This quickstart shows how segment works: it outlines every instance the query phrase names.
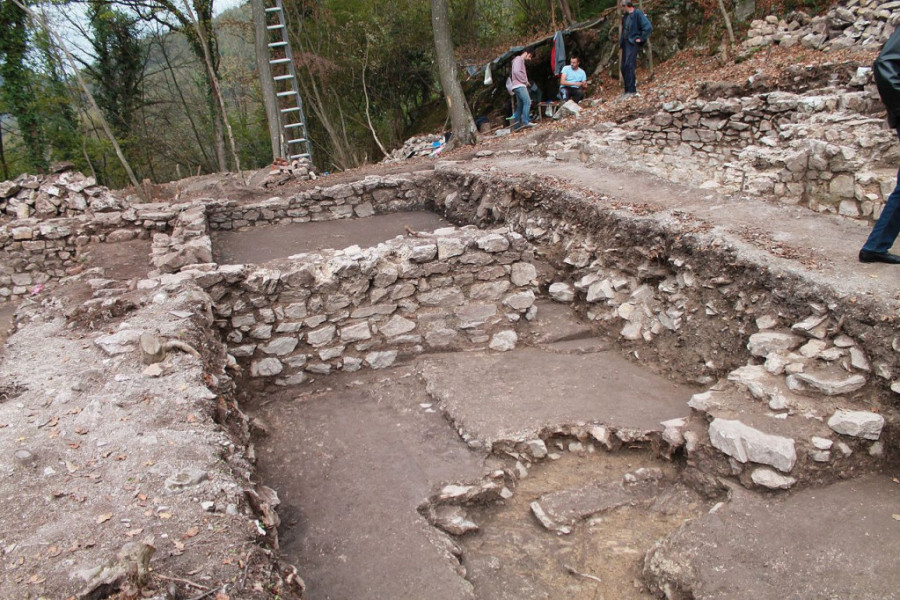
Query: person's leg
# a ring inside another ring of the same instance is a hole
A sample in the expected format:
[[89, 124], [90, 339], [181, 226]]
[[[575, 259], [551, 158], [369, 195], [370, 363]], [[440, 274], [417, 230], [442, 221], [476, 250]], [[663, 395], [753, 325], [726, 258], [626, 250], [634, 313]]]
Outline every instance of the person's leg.
[[[513, 90], [514, 94], [514, 99], [515, 109], [512, 116], [512, 121], [511, 126], [515, 129], [521, 126], [522, 111], [523, 103], [520, 92], [524, 92], [524, 88], [517, 88]], [[527, 98], [527, 93], [524, 94]]]
[[530, 122], [530, 116], [531, 98], [527, 88], [516, 88], [517, 99], [521, 105], [521, 115], [520, 126], [527, 126]]
[[634, 44], [626, 43], [623, 49], [622, 68], [622, 72], [625, 89], [625, 93], [636, 94], [636, 67], [637, 55], [639, 47]]
[[573, 88], [571, 92], [571, 97], [574, 102], [579, 103], [584, 97], [584, 91], [580, 88]]
[[[882, 211], [861, 251], [860, 260], [864, 260], [863, 253], [885, 254], [889, 251], [900, 233], [900, 170], [898, 170], [897, 182], [895, 188], [888, 198]], [[900, 140], [900, 127], [897, 132]]]
[[898, 181], [896, 187], [890, 195], [864, 246], [863, 251], [882, 254], [890, 250], [900, 232], [900, 171], [898, 171]]

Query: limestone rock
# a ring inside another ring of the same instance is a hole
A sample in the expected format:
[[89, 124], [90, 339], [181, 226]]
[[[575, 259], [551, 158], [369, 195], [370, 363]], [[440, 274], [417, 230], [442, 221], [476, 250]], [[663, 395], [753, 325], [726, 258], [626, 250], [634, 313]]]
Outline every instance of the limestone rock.
[[790, 352], [797, 348], [803, 341], [802, 337], [788, 333], [769, 331], [763, 331], [751, 335], [747, 345], [748, 349], [753, 356], [766, 357], [771, 353], [776, 352]]
[[751, 475], [752, 482], [763, 487], [771, 489], [788, 489], [796, 483], [796, 479], [792, 477], [783, 475], [771, 469], [765, 467], [761, 467], [754, 470]]
[[794, 439], [764, 433], [739, 421], [716, 418], [712, 422], [709, 427], [710, 442], [714, 447], [742, 463], [753, 462], [772, 466], [785, 473], [790, 472], [796, 461], [796, 453]]
[[841, 409], [836, 411], [829, 419], [827, 424], [833, 430], [839, 434], [871, 440], [878, 440], [885, 422], [884, 417], [876, 413], [865, 411], [850, 411]]
[[560, 282], [555, 282], [549, 286], [549, 294], [552, 300], [559, 302], [572, 302], [574, 299], [574, 290], [572, 286], [566, 283]]
[[496, 333], [492, 338], [489, 345], [490, 349], [501, 352], [511, 351], [515, 348], [518, 340], [517, 334], [511, 330], [507, 330]]
[[846, 376], [841, 372], [834, 370], [823, 370], [816, 372], [804, 372], [791, 374], [787, 378], [788, 387], [795, 391], [803, 392], [812, 390], [829, 396], [833, 396], [849, 394], [862, 388], [866, 383], [866, 378], [859, 374], [853, 374]]

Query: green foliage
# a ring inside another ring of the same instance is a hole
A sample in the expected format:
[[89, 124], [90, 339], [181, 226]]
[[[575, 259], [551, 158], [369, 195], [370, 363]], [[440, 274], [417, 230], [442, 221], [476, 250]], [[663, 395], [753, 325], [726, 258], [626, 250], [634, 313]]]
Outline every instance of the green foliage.
[[92, 33], [89, 41], [94, 51], [95, 59], [86, 69], [93, 84], [95, 98], [117, 137], [127, 137], [131, 132], [135, 114], [141, 103], [141, 87], [147, 50], [146, 44], [140, 41], [137, 18], [114, 8], [107, 2], [100, 0], [91, 0], [87, 13]]
[[9, 0], [0, 0], [0, 30], [3, 34], [0, 38], [0, 78], [3, 84], [0, 93], [8, 110], [15, 118], [23, 138], [27, 154], [27, 163], [32, 170], [39, 172], [45, 171], [48, 165], [44, 153], [45, 140], [40, 125], [38, 112], [35, 103], [36, 96], [33, 84], [33, 75], [26, 63], [26, 57], [29, 39], [25, 12]]

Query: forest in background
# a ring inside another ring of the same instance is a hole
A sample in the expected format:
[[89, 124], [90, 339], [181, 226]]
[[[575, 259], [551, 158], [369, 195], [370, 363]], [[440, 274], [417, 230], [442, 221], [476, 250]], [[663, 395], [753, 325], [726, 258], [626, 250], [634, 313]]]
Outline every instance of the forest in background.
[[[0, 0], [0, 181], [20, 174], [46, 172], [62, 160], [115, 189], [131, 181], [110, 138], [114, 138], [137, 179], [159, 183], [202, 173], [263, 167], [273, 161], [257, 73], [250, 3], [216, 14], [213, 0], [86, 0], [24, 5], [21, 0]], [[321, 171], [343, 170], [383, 158], [375, 137], [387, 148], [397, 147], [412, 134], [441, 130], [447, 114], [436, 69], [430, 3], [423, 0], [284, 0], [285, 11], [316, 164]], [[562, 27], [607, 14], [606, 29], [578, 41], [600, 55], [601, 45], [614, 46], [615, 0], [449, 0], [451, 32], [460, 63], [476, 64]], [[636, 0], [654, 20], [654, 40], [662, 59], [690, 45], [713, 49], [723, 40], [718, 0]], [[814, 14], [832, 2], [820, 0], [745, 0], [738, 5], [752, 4], [751, 16], [803, 9]], [[74, 69], [66, 56], [67, 40], [78, 42]], [[484, 95], [479, 76], [466, 87], [469, 96]], [[737, 0], [724, 0], [724, 6], [733, 13]], [[217, 100], [212, 86], [220, 85], [223, 103]], [[112, 135], [104, 134], [104, 120]]]

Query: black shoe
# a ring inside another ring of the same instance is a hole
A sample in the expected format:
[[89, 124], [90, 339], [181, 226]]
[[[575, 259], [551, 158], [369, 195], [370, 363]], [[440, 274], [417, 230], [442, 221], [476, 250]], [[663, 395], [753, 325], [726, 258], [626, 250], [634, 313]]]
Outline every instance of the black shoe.
[[864, 250], [860, 250], [858, 260], [863, 263], [871, 263], [876, 262], [892, 264], [900, 264], [900, 255], [893, 254], [888, 252], [881, 253]]

